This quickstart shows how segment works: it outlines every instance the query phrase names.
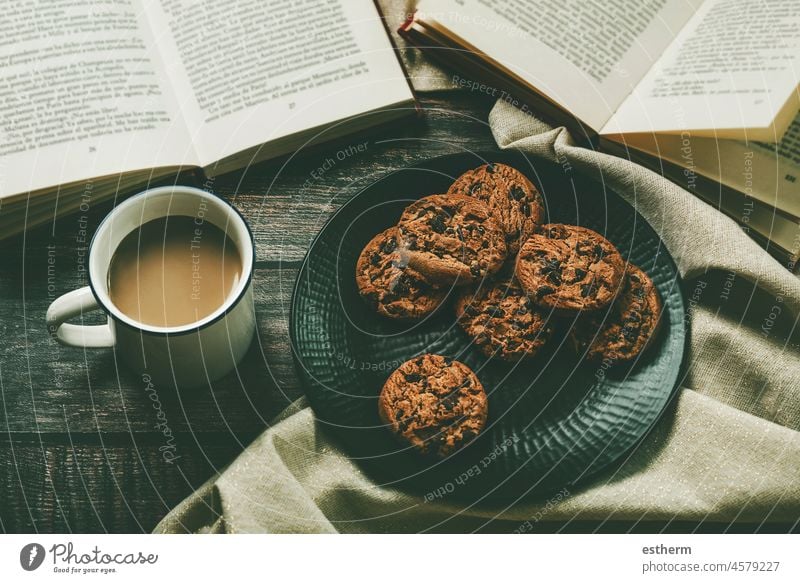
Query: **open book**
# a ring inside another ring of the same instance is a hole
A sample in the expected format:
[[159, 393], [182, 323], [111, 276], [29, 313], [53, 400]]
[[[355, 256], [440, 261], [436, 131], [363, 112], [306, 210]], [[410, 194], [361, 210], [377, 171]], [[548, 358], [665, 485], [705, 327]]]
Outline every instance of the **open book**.
[[68, 0], [34, 0], [23, 2], [0, 1], [3, 34], [0, 49], [0, 236], [7, 236], [120, 192], [194, 166], [212, 176], [414, 112], [414, 97], [377, 9], [371, 0], [225, 0], [105, 0], [99, 3]]
[[[531, 0], [423, 0], [399, 30], [407, 39], [450, 64], [469, 77], [454, 77], [454, 84], [502, 98], [570, 129], [576, 137], [599, 145], [602, 150], [632, 158], [662, 171], [665, 164], [672, 167], [666, 175], [683, 178], [682, 186], [700, 176], [702, 183], [757, 199], [757, 209], [775, 212], [797, 227], [800, 208], [800, 96], [798, 89], [800, 70], [800, 13], [796, 0], [753, 2], [749, 0], [601, 0], [595, 2]], [[800, 232], [779, 241], [786, 251]], [[705, 191], [698, 193], [710, 199], [720, 198]]]

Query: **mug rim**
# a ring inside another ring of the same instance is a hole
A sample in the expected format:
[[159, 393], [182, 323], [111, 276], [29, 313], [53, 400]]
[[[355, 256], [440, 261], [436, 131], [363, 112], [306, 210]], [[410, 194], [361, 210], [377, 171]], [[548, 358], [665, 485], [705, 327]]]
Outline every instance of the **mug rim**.
[[[239, 210], [228, 201], [210, 191], [191, 186], [175, 185], [168, 185], [144, 190], [128, 198], [114, 208], [102, 219], [94, 233], [89, 244], [89, 263], [88, 284], [93, 295], [98, 304], [109, 317], [113, 318], [115, 322], [140, 333], [159, 336], [178, 336], [197, 332], [216, 323], [225, 317], [242, 299], [250, 288], [255, 266], [255, 240], [249, 224]], [[155, 326], [140, 322], [126, 315], [115, 305], [107, 293], [102, 294], [108, 298], [101, 297], [93, 280], [93, 251], [98, 237], [108, 225], [115, 213], [135, 204], [141, 199], [167, 192], [175, 193], [177, 191], [193, 194], [212, 199], [233, 212], [234, 220], [238, 220], [245, 229], [250, 243], [251, 253], [249, 265], [242, 264], [247, 270], [247, 276], [241, 279], [237, 287], [220, 306], [210, 314], [195, 322], [178, 326]]]

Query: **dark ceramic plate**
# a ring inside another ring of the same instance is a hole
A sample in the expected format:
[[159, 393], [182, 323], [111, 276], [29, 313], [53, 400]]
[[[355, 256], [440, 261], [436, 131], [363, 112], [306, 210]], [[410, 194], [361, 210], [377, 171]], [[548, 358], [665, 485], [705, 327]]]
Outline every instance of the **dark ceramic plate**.
[[[618, 195], [604, 187], [601, 176], [581, 176], [568, 166], [550, 165], [515, 152], [463, 153], [440, 157], [389, 174], [358, 193], [329, 220], [311, 246], [298, 276], [292, 302], [290, 331], [296, 365], [317, 418], [339, 437], [349, 454], [378, 482], [412, 490], [431, 499], [444, 496], [473, 501], [483, 497], [507, 500], [531, 495], [539, 496], [583, 480], [618, 461], [650, 430], [667, 406], [678, 384], [687, 333], [679, 273], [657, 234], [635, 210]], [[375, 234], [396, 223], [405, 206], [421, 196], [444, 192], [459, 174], [486, 161], [504, 162], [518, 168], [540, 187], [545, 199], [549, 221], [583, 225], [606, 235], [626, 257], [646, 271], [654, 281], [665, 304], [660, 333], [647, 352], [632, 365], [620, 368], [582, 362], [562, 332], [570, 322], [561, 322], [562, 333], [531, 361], [512, 365], [483, 357], [455, 323], [451, 301], [425, 321], [401, 324], [376, 315], [360, 300], [354, 280], [355, 263], [361, 250]], [[404, 361], [425, 352], [444, 354], [467, 363], [477, 374], [489, 395], [489, 421], [486, 430], [470, 445], [443, 462], [420, 457], [394, 441], [378, 419], [377, 398], [387, 376]]]

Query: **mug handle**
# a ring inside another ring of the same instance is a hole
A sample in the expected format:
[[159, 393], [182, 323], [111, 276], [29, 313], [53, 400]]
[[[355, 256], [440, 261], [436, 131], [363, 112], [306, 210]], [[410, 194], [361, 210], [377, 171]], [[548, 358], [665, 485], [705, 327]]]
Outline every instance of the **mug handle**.
[[100, 307], [89, 286], [87, 286], [67, 293], [54, 300], [47, 310], [46, 319], [48, 330], [60, 343], [68, 346], [88, 348], [106, 348], [113, 347], [115, 343], [114, 333], [108, 322], [100, 325], [79, 325], [66, 323], [66, 321], [84, 313], [93, 311]]

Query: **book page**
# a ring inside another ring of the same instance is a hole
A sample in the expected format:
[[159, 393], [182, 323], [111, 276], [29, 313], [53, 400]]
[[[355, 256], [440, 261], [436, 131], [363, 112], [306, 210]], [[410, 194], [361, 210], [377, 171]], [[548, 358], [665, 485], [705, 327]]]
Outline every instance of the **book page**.
[[[800, 113], [794, 119], [780, 141], [776, 144], [755, 142], [754, 145], [763, 152], [766, 152], [780, 160], [783, 164], [794, 167], [796, 170], [790, 175], [786, 176], [787, 180], [794, 184], [800, 189]], [[800, 200], [800, 190], [797, 190], [797, 199]]]
[[243, 150], [305, 130], [413, 99], [412, 93], [372, 0], [230, 0], [224, 3], [213, 0], [145, 0], [177, 93], [204, 167]]
[[686, 185], [691, 191], [694, 175], [700, 175], [725, 185], [795, 217], [800, 217], [800, 115], [798, 115], [778, 144], [712, 138], [696, 136], [687, 131], [679, 135], [665, 134], [633, 134], [625, 137], [624, 143], [628, 146], [669, 161], [681, 167], [686, 178]]
[[597, 131], [603, 126], [697, 9], [700, 0], [599, 0], [591, 2], [580, 0], [425, 0], [418, 5], [418, 19], [428, 27], [447, 31], [538, 91]]
[[797, 94], [800, 72], [800, 14], [796, 0], [770, 0], [766, 2], [747, 0], [707, 0], [690, 22], [602, 131], [606, 134], [649, 132], [679, 132], [692, 129], [694, 135], [777, 141], [788, 126], [800, 107]]
[[198, 163], [168, 86], [161, 75], [159, 63], [140, 4], [132, 0], [107, 0], [100, 4], [79, 0], [0, 0], [0, 119], [0, 165], [15, 171], [0, 171], [0, 198], [93, 177], [146, 168]]

